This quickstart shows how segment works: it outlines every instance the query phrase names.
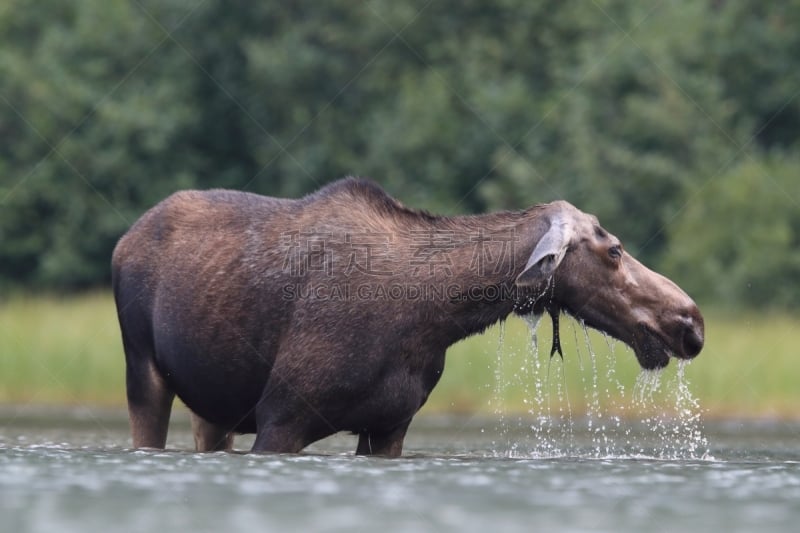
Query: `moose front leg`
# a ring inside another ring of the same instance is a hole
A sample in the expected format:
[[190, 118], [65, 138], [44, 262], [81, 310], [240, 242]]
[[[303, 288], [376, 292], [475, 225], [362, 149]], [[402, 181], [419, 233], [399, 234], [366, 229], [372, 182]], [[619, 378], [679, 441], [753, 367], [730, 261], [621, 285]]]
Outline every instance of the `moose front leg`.
[[403, 443], [410, 421], [410, 420], [389, 431], [364, 431], [359, 434], [359, 438], [356, 455], [366, 455], [381, 456], [393, 458], [399, 457], [402, 453]]
[[256, 437], [251, 451], [255, 453], [298, 453], [309, 444], [331, 434], [335, 431], [322, 415], [310, 412], [300, 396], [292, 391], [283, 390], [267, 390], [256, 408], [257, 429]]
[[233, 446], [234, 434], [226, 429], [211, 423], [207, 421], [195, 413], [191, 413], [191, 422], [195, 443], [196, 450], [200, 452], [231, 451]]

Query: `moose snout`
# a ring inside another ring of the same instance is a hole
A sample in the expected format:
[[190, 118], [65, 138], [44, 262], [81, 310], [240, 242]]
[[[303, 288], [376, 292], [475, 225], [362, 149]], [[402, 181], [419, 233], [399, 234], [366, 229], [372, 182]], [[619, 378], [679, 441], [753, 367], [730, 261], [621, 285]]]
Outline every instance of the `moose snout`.
[[694, 358], [699, 354], [704, 345], [704, 320], [698, 308], [694, 304], [681, 318], [681, 342], [682, 354], [684, 358]]

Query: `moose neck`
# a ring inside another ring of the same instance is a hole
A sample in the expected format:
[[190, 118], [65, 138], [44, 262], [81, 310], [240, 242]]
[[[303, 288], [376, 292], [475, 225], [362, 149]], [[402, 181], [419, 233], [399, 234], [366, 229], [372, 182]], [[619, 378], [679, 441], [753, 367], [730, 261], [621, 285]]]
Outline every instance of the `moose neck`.
[[548, 228], [541, 206], [518, 212], [504, 212], [473, 216], [441, 217], [435, 221], [433, 229], [442, 247], [449, 247], [448, 253], [437, 259], [431, 254], [428, 266], [428, 282], [444, 288], [444, 298], [433, 301], [437, 326], [447, 333], [449, 344], [483, 330], [506, 317], [513, 311], [517, 298], [515, 280], [525, 266], [533, 248]]

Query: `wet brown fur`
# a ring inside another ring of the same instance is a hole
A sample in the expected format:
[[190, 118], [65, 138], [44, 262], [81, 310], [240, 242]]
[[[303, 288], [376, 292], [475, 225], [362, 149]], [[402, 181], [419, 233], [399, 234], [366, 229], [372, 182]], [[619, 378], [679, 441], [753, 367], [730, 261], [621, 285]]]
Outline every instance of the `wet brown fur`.
[[[144, 214], [118, 243], [112, 259], [113, 283], [126, 358], [127, 391], [134, 447], [164, 447], [172, 400], [176, 394], [192, 411], [196, 446], [200, 450], [231, 449], [234, 433], [257, 433], [253, 451], [297, 452], [312, 442], [341, 430], [359, 434], [357, 453], [399, 456], [408, 425], [442, 375], [446, 347], [482, 330], [513, 312], [544, 312], [549, 300], [532, 298], [542, 289], [518, 286], [517, 279], [554, 212], [566, 209], [563, 201], [522, 211], [459, 217], [442, 217], [405, 207], [371, 182], [346, 178], [296, 201], [231, 191], [185, 191], [174, 194]], [[428, 300], [397, 298], [313, 299], [288, 290], [334, 283], [355, 287], [448, 285], [466, 293], [471, 287], [496, 288], [504, 297], [494, 300], [467, 298], [435, 298]], [[380, 276], [352, 268], [354, 241], [343, 241], [345, 234], [355, 238], [368, 234], [385, 240], [370, 265]], [[455, 235], [436, 264], [419, 253], [423, 236], [428, 234]], [[561, 307], [580, 317], [583, 310], [571, 305], [573, 286], [566, 277], [551, 293]], [[306, 238], [326, 240], [318, 257], [291, 255], [292, 240], [298, 238], [302, 249]], [[503, 258], [503, 265], [482, 270], [475, 268], [476, 246], [484, 246], [489, 257]], [[510, 252], [507, 239], [483, 241], [473, 236], [510, 236], [516, 238]], [[633, 346], [636, 339], [609, 331]], [[304, 262], [306, 268], [296, 269], [293, 260]]]

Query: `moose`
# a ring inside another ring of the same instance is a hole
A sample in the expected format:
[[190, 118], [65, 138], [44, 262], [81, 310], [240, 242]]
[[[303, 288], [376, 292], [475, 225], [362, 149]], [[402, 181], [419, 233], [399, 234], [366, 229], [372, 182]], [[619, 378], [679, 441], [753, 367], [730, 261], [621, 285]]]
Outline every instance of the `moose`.
[[175, 395], [189, 408], [197, 451], [231, 450], [235, 434], [256, 433], [252, 452], [297, 453], [311, 443], [342, 430], [358, 435], [357, 454], [400, 457], [408, 426], [442, 375], [447, 347], [459, 340], [480, 332], [513, 313], [558, 316], [563, 312], [629, 345], [643, 369], [666, 367], [671, 357], [689, 359], [699, 354], [704, 344], [704, 320], [695, 302], [672, 281], [648, 269], [626, 252], [618, 239], [600, 226], [597, 219], [562, 200], [522, 210], [463, 216], [439, 216], [404, 206], [372, 181], [346, 177], [300, 199], [282, 199], [229, 190], [179, 191], [147, 211], [118, 242], [112, 257], [113, 288], [125, 353], [127, 398], [133, 445], [138, 448], [164, 448]]

